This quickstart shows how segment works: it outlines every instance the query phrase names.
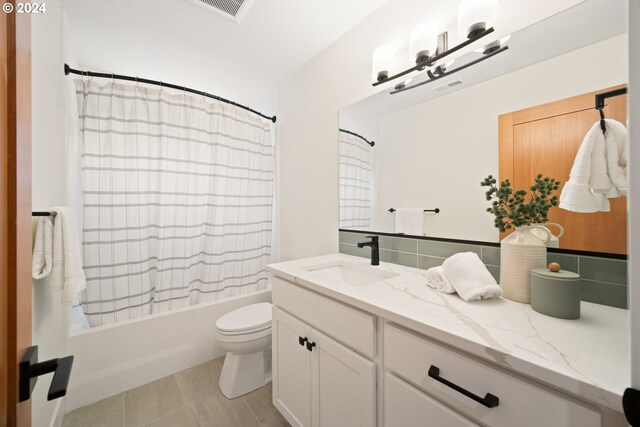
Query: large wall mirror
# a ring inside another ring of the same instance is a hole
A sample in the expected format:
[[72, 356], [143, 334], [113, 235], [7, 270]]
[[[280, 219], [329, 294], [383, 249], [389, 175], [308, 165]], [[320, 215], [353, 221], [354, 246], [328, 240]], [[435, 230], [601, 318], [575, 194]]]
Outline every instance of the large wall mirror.
[[[408, 91], [392, 94], [395, 83], [387, 83], [381, 92], [340, 110], [340, 229], [372, 231], [382, 233], [398, 233], [396, 218], [398, 209], [420, 209], [424, 211], [420, 230], [404, 234], [497, 243], [502, 237], [494, 225], [494, 218], [486, 210], [489, 204], [479, 183], [490, 174], [502, 180], [509, 178], [515, 187], [528, 189], [538, 172], [562, 182], [558, 195], [567, 181], [578, 150], [588, 132], [600, 119], [599, 111], [595, 109], [595, 95], [625, 87], [628, 81], [626, 17], [626, 0], [588, 0], [514, 33], [508, 41], [507, 51], [464, 70]], [[626, 255], [626, 196], [609, 199], [609, 212], [577, 213], [553, 207], [548, 222], [560, 224], [565, 230], [559, 244], [561, 249]], [[626, 125], [626, 94], [605, 99], [604, 116]], [[457, 64], [473, 61], [481, 52], [469, 52], [456, 59]]]

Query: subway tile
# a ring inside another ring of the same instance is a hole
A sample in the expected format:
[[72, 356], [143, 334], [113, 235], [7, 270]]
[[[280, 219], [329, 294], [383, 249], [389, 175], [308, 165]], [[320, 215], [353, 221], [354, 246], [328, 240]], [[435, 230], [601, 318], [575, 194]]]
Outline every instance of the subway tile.
[[582, 300], [590, 302], [624, 309], [628, 308], [628, 286], [605, 283], [582, 279], [581, 281], [582, 289], [581, 296]]
[[580, 274], [582, 278], [595, 281], [612, 283], [622, 285], [627, 285], [627, 261], [581, 256], [579, 259], [579, 264]]
[[578, 271], [578, 257], [574, 255], [563, 254], [555, 253], [551, 253], [547, 252], [547, 262], [549, 263], [556, 262], [560, 264], [562, 270], [565, 270], [577, 273]]
[[339, 243], [339, 252], [345, 254], [368, 258], [370, 257], [370, 248], [359, 248], [354, 245], [343, 243]]
[[483, 263], [496, 266], [500, 266], [500, 247], [481, 246], [481, 258]]
[[500, 282], [500, 267], [490, 265], [486, 265], [487, 270], [489, 271], [499, 285]]
[[348, 232], [340, 231], [339, 234], [339, 243], [347, 243], [355, 245], [356, 243], [367, 241], [367, 236], [372, 235], [377, 235], [374, 233], [369, 234]]
[[380, 252], [380, 260], [384, 262], [388, 262], [406, 266], [411, 267], [417, 267], [417, 256], [414, 254], [408, 254], [408, 253], [392, 251], [381, 249]]
[[447, 258], [459, 252], [473, 252], [480, 255], [480, 246], [476, 245], [465, 244], [444, 242], [425, 240], [418, 240], [418, 253], [421, 255], [433, 256], [443, 258]]
[[440, 258], [428, 256], [418, 255], [418, 268], [423, 269], [428, 269], [434, 267], [440, 266], [444, 262], [445, 258]]
[[380, 248], [389, 250], [406, 252], [416, 254], [417, 252], [417, 240], [415, 239], [384, 236], [380, 236], [379, 241]]

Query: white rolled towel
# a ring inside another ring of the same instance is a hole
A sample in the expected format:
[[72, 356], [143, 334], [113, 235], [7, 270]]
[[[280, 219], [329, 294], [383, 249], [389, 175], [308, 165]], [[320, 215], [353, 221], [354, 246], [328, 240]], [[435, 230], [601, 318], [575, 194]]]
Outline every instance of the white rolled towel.
[[446, 293], [453, 293], [457, 292], [441, 266], [431, 268], [426, 271], [426, 277], [427, 285], [441, 292]]
[[50, 217], [43, 217], [39, 219], [36, 232], [32, 257], [32, 279], [42, 279], [46, 277], [51, 273], [53, 265], [53, 222]]
[[50, 284], [53, 289], [62, 291], [61, 299], [62, 305], [72, 305], [77, 303], [77, 293], [86, 288], [86, 281], [82, 265], [81, 246], [77, 231], [77, 225], [74, 213], [70, 208], [64, 207], [56, 207], [51, 210], [57, 213], [54, 224], [53, 255], [53, 264], [52, 275]]
[[462, 299], [466, 301], [477, 300], [501, 297], [503, 293], [502, 289], [482, 262], [476, 253], [470, 252], [462, 252], [454, 255], [445, 260], [442, 267], [446, 275], [455, 289]]
[[607, 173], [613, 184], [615, 186], [614, 191], [610, 191], [607, 197], [610, 198], [622, 195], [626, 195], [628, 184], [627, 168], [628, 162], [628, 135], [626, 127], [621, 123], [615, 120], [610, 119], [606, 119], [606, 131], [605, 135], [606, 149]]

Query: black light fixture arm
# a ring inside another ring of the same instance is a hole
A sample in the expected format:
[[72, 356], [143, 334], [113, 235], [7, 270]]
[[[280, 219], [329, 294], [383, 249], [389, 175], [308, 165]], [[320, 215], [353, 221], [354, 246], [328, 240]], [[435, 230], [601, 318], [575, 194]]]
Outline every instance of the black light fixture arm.
[[64, 71], [65, 75], [74, 74], [84, 76], [105, 78], [130, 81], [175, 89], [211, 98], [221, 102], [229, 104], [245, 110], [276, 123], [276, 116], [268, 116], [251, 108], [222, 97], [187, 87], [150, 79], [136, 77], [117, 74], [102, 73], [98, 72], [79, 70], [71, 68], [68, 64], [64, 64]]
[[380, 81], [374, 82], [371, 86], [376, 86], [396, 79], [402, 77], [415, 71], [423, 70], [427, 66], [431, 66], [436, 62], [469, 45], [495, 31], [493, 27], [485, 29], [485, 30], [457, 45], [443, 52], [438, 52], [427, 60], [419, 63], [408, 69]]
[[504, 46], [499, 49], [487, 54], [483, 55], [482, 57], [461, 66], [455, 68], [449, 71], [442, 71], [436, 74], [432, 73], [429, 70], [428, 74], [430, 78], [428, 79], [412, 85], [396, 89], [389, 93], [393, 94], [401, 92], [415, 88], [423, 85], [440, 79], [455, 73], [463, 70], [483, 61], [501, 53], [508, 50], [508, 46]]
[[339, 131], [345, 133], [355, 136], [361, 139], [372, 147], [376, 144], [375, 143], [374, 141], [370, 141], [366, 138], [363, 136], [359, 134], [345, 129], [339, 128]]

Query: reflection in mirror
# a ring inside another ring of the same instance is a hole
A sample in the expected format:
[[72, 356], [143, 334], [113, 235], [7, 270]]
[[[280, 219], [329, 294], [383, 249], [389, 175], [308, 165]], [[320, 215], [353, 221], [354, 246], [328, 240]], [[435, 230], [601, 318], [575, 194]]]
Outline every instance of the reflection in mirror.
[[[352, 135], [340, 132], [340, 210], [341, 228], [496, 243], [502, 237], [494, 225], [494, 218], [486, 210], [489, 204], [479, 183], [488, 175], [511, 179], [514, 187], [528, 189], [538, 173], [561, 180], [560, 192], [567, 181], [579, 148], [590, 128], [600, 121], [593, 94], [625, 86], [628, 80], [627, 69], [626, 1], [589, 0], [514, 33], [509, 41], [509, 50], [498, 56], [452, 75], [408, 91], [391, 94], [394, 84], [382, 85], [383, 91], [340, 110], [340, 127], [375, 141], [373, 148]], [[610, 200], [612, 212], [576, 213], [553, 207], [549, 214], [549, 222], [560, 224], [566, 230], [558, 244], [560, 248], [595, 252], [626, 253], [626, 241], [612, 242], [626, 233], [626, 196]], [[626, 95], [606, 99], [605, 116], [626, 124]], [[456, 63], [467, 63], [482, 53], [470, 52], [456, 59]], [[367, 163], [367, 179], [357, 175], [356, 163], [364, 167]], [[347, 185], [357, 185], [357, 179], [364, 180], [359, 192]], [[415, 211], [421, 212], [416, 230]], [[359, 210], [349, 212], [348, 205]], [[422, 212], [437, 208], [440, 212]]]

